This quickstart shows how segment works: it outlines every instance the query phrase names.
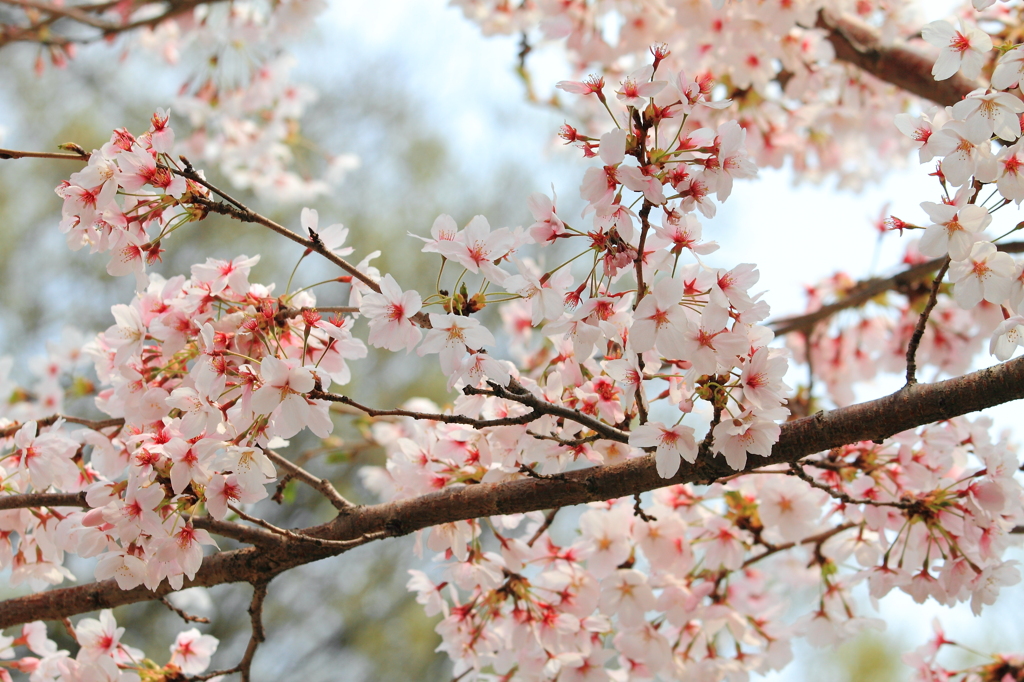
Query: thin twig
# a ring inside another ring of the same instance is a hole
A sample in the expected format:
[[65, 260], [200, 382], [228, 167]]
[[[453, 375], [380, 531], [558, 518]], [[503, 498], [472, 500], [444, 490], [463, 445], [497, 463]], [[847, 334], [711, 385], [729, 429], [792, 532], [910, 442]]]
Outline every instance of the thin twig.
[[[124, 425], [124, 418], [116, 418], [101, 420], [90, 420], [67, 415], [53, 414], [35, 421], [38, 428], [50, 426], [60, 420], [78, 425], [85, 426], [94, 430], [99, 430], [111, 427], [119, 427]], [[0, 438], [4, 438], [12, 436], [23, 427], [26, 422], [16, 422], [0, 429]]]
[[353, 548], [369, 541], [388, 537], [388, 531], [383, 531], [369, 534], [350, 540], [330, 540], [308, 535], [279, 527], [264, 520], [246, 513], [232, 505], [227, 505], [230, 510], [244, 520], [257, 525], [275, 534], [291, 540], [313, 544], [319, 547], [340, 548]]
[[176, 614], [186, 622], [191, 622], [207, 624], [211, 622], [208, 618], [192, 615], [173, 605], [166, 596], [159, 599], [159, 602]]
[[925, 331], [928, 318], [937, 301], [938, 291], [950, 263], [950, 257], [946, 256], [934, 280], [928, 301], [918, 320], [916, 327], [908, 345], [906, 357], [907, 364], [906, 381], [906, 386], [917, 384], [916, 373], [916, 353]]
[[328, 499], [335, 508], [340, 511], [348, 511], [356, 506], [342, 496], [329, 480], [317, 477], [300, 466], [292, 462], [281, 455], [267, 448], [261, 448], [270, 460], [287, 471], [290, 478], [295, 478], [315, 489]]
[[262, 611], [264, 602], [266, 598], [268, 581], [253, 583], [254, 592], [248, 610], [250, 616], [251, 634], [247, 647], [240, 662], [234, 667], [230, 669], [214, 671], [186, 678], [191, 681], [199, 682], [217, 677], [236, 673], [240, 674], [242, 682], [250, 682], [251, 666], [258, 646], [265, 641], [266, 635], [262, 620]]
[[282, 539], [274, 534], [258, 528], [254, 528], [216, 519], [210, 516], [194, 516], [187, 519], [194, 527], [247, 544], [263, 547], [280, 545]]
[[556, 515], [561, 510], [559, 506], [548, 511], [542, 523], [531, 537], [526, 543], [527, 547], [532, 547], [536, 542], [552, 524]]
[[841, 532], [859, 525], [851, 522], [847, 522], [817, 535], [800, 540], [773, 546], [760, 554], [750, 558], [742, 564], [741, 570], [769, 556], [785, 550], [790, 549], [799, 545], [810, 544], [819, 544]]
[[[779, 319], [768, 322], [777, 337], [796, 331], [811, 331], [816, 324], [843, 310], [858, 307], [888, 291], [903, 289], [941, 267], [944, 259], [938, 258], [908, 268], [894, 275], [884, 278], [872, 278], [860, 281], [850, 288], [840, 300], [803, 315]], [[1007, 253], [1024, 253], [1024, 242], [1009, 242], [995, 245], [999, 251]]]
[[[377, 293], [381, 292], [380, 285], [353, 265], [326, 247], [316, 233], [311, 230], [309, 240], [280, 224], [256, 212], [211, 183], [196, 172], [186, 158], [180, 157], [186, 167], [182, 170], [171, 168], [167, 169], [172, 172], [202, 185], [232, 205], [226, 205], [207, 198], [193, 195], [192, 202], [210, 211], [230, 216], [238, 220], [262, 225], [320, 255], [347, 272]], [[430, 328], [429, 317], [422, 311], [408, 319], [424, 328]]]
[[345, 306], [317, 306], [313, 307], [305, 306], [298, 308], [291, 308], [283, 305], [275, 317], [282, 319], [289, 319], [297, 317], [307, 312], [346, 314], [354, 314], [360, 311], [359, 307]]
[[244, 655], [238, 666], [242, 682], [250, 682], [250, 669], [257, 647], [267, 638], [262, 620], [262, 611], [268, 588], [268, 582], [261, 582], [253, 585], [254, 593], [248, 611], [250, 617], [252, 633]]
[[[832, 497], [847, 504], [856, 505], [861, 504], [884, 507], [892, 507], [907, 510], [914, 509], [920, 505], [916, 502], [883, 502], [867, 499], [856, 499], [844, 492], [836, 490], [829, 486], [817, 481], [807, 473], [799, 463], [790, 462], [790, 473], [799, 478], [813, 487], [827, 493]], [[809, 466], [814, 466], [814, 462], [806, 462]]]
[[[315, 240], [307, 239], [274, 221], [259, 214], [238, 202], [220, 190], [212, 189], [220, 196], [232, 204], [239, 203], [239, 207], [222, 203], [203, 197], [193, 195], [191, 201], [213, 212], [232, 217], [243, 222], [255, 223], [266, 227], [298, 244], [318, 253], [353, 276], [374, 291], [380, 293], [379, 285], [357, 268], [322, 245], [318, 245]], [[204, 180], [195, 180], [208, 188], [215, 187]], [[185, 176], [193, 180], [200, 177], [195, 174]]]
[[185, 165], [184, 169], [167, 168], [172, 172], [201, 185], [228, 202], [231, 206], [224, 205], [205, 197], [193, 196], [192, 201], [212, 211], [233, 217], [241, 221], [260, 224], [289, 239], [313, 251], [317, 252], [358, 279], [377, 293], [381, 291], [379, 285], [367, 275], [345, 260], [325, 247], [318, 237], [307, 239], [284, 226], [256, 212], [198, 174], [185, 157], [180, 158]]
[[485, 420], [476, 419], [462, 415], [456, 415], [437, 413], [426, 413], [401, 409], [379, 410], [362, 405], [347, 396], [325, 392], [317, 388], [307, 394], [310, 399], [323, 400], [340, 403], [356, 408], [371, 417], [395, 416], [408, 417], [419, 420], [437, 421], [447, 423], [470, 425], [477, 429], [498, 426], [523, 425], [539, 419], [543, 415], [537, 410], [520, 416]]
[[633, 508], [634, 516], [638, 517], [645, 522], [649, 523], [653, 521], [657, 521], [657, 518], [644, 512], [641, 506], [641, 494], [638, 492], [633, 494], [634, 503]]
[[88, 161], [90, 156], [87, 152], [83, 154], [75, 153], [41, 152], [24, 151], [4, 149], [0, 149], [0, 160], [14, 160], [28, 158], [51, 159], [80, 161]]
[[542, 434], [527, 430], [527, 434], [538, 440], [549, 440], [557, 443], [560, 445], [568, 447], [577, 447], [586, 444], [598, 441], [603, 437], [599, 434], [592, 434], [585, 437], [574, 439], [563, 439], [556, 436]]
[[538, 472], [530, 466], [525, 464], [521, 464], [518, 471], [531, 478], [542, 480], [556, 480], [564, 478], [563, 474], [558, 473], [552, 474], [542, 474]]
[[622, 431], [599, 420], [572, 409], [552, 404], [538, 398], [512, 379], [507, 389], [493, 382], [488, 382], [490, 390], [467, 386], [463, 388], [463, 393], [467, 395], [487, 395], [517, 402], [532, 408], [535, 413], [552, 415], [568, 419], [584, 426], [599, 434], [605, 439], [628, 443], [629, 439], [629, 433]]
[[[15, 5], [45, 13], [49, 16], [28, 27], [20, 27], [8, 26], [5, 35], [0, 35], [0, 45], [16, 41], [30, 41], [49, 45], [86, 44], [118, 34], [131, 31], [137, 28], [152, 27], [176, 16], [191, 10], [202, 4], [212, 4], [224, 0], [172, 0], [167, 3], [167, 10], [160, 14], [120, 24], [101, 19], [88, 13], [109, 10], [116, 3], [104, 3], [71, 7], [56, 6], [30, 0], [2, 0], [3, 4]], [[53, 36], [49, 26], [62, 17], [99, 30], [99, 35], [83, 38], [71, 38], [60, 36]]]
[[2, 0], [4, 4], [17, 6], [68, 18], [78, 22], [104, 31], [117, 30], [118, 26], [109, 22], [101, 20], [96, 17], [73, 6], [57, 6], [31, 0]]
[[637, 282], [637, 294], [633, 306], [633, 310], [635, 311], [646, 294], [646, 286], [644, 282], [643, 272], [645, 243], [650, 227], [648, 217], [653, 206], [651, 202], [645, 198], [643, 205], [638, 214], [642, 225], [640, 236], [637, 249], [637, 255], [634, 261], [635, 271], [635, 275]]

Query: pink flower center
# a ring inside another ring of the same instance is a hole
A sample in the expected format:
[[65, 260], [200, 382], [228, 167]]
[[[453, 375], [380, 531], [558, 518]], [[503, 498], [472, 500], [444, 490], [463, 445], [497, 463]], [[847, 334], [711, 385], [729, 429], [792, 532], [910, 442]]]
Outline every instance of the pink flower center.
[[950, 42], [949, 47], [955, 51], [961, 53], [965, 52], [970, 49], [970, 42], [968, 38], [959, 32], [957, 32]]

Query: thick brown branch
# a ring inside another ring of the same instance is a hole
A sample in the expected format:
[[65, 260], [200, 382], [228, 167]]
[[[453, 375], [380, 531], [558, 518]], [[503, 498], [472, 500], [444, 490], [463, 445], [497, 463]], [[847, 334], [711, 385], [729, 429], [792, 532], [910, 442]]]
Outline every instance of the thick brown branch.
[[867, 24], [849, 15], [835, 16], [825, 10], [819, 13], [818, 26], [828, 31], [827, 38], [835, 49], [836, 58], [856, 66], [878, 78], [914, 94], [944, 106], [955, 104], [981, 84], [957, 74], [943, 81], [936, 81], [931, 72], [936, 57], [906, 43], [884, 44], [876, 30]]
[[[494, 515], [519, 513], [617, 498], [680, 483], [705, 483], [736, 473], [721, 459], [704, 453], [692, 465], [684, 461], [677, 475], [668, 480], [659, 477], [652, 456], [638, 458], [615, 465], [567, 472], [555, 479], [524, 478], [508, 482], [457, 486], [414, 498], [358, 508], [321, 526], [303, 529], [303, 535], [360, 544], [383, 535], [402, 535], [439, 524]], [[1024, 398], [1024, 357], [944, 382], [912, 385], [883, 398], [781, 424], [781, 437], [768, 457], [750, 456], [746, 469], [796, 461], [811, 454], [855, 442], [883, 439], [909, 429]], [[230, 582], [259, 582], [298, 566], [342, 553], [346, 549], [279, 538], [278, 544], [226, 552], [207, 558], [193, 580], [185, 581], [185, 587], [215, 585]], [[143, 587], [123, 591], [111, 580], [81, 586], [65, 588], [0, 602], [0, 629], [40, 619], [57, 619], [90, 611], [161, 598], [172, 590], [164, 583], [154, 593]]]
[[75, 507], [88, 508], [85, 492], [79, 493], [37, 493], [6, 495], [0, 495], [0, 511], [13, 509], [45, 507], [49, 508], [62, 507]]

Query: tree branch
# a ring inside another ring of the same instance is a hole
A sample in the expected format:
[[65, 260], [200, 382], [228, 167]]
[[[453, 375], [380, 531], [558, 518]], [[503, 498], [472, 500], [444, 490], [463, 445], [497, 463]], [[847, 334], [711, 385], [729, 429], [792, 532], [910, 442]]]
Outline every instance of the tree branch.
[[[89, 509], [85, 492], [77, 493], [36, 493], [0, 495], [0, 511], [23, 508], [38, 508], [77, 507]], [[220, 521], [208, 516], [188, 518], [194, 527], [198, 528], [245, 543], [257, 545], [278, 544], [281, 538], [270, 532], [224, 521]]]
[[26, 158], [55, 159], [59, 160], [88, 161], [90, 155], [84, 152], [80, 153], [39, 152], [24, 151], [4, 149], [0, 149], [0, 160], [14, 160]]
[[172, 604], [169, 599], [165, 597], [158, 600], [162, 604], [181, 618], [187, 623], [191, 622], [207, 624], [211, 622], [208, 618], [197, 616], [190, 614]]
[[241, 660], [234, 668], [209, 672], [202, 675], [191, 677], [187, 679], [197, 682], [239, 672], [242, 682], [250, 682], [251, 668], [257, 648], [267, 638], [262, 620], [262, 613], [263, 605], [267, 595], [268, 580], [253, 583], [253, 594], [250, 605], [247, 610], [250, 616], [251, 630], [251, 635], [245, 651]]
[[[640, 457], [615, 465], [566, 472], [557, 479], [526, 478], [500, 483], [450, 486], [438, 492], [378, 505], [360, 507], [321, 526], [304, 529], [301, 534], [335, 542], [350, 541], [345, 547], [323, 546], [279, 537], [261, 530], [278, 540], [273, 544], [225, 552], [207, 558], [193, 580], [185, 580], [185, 587], [268, 580], [288, 569], [339, 554], [379, 537], [403, 535], [435, 525], [488, 516], [526, 512], [616, 498], [681, 483], [704, 484], [735, 473], [721, 458], [711, 457], [705, 449], [693, 464], [683, 462], [677, 475], [667, 480], [659, 476], [652, 456]], [[751, 456], [746, 471], [774, 464], [794, 462], [815, 453], [859, 441], [880, 440], [912, 428], [1024, 398], [1024, 356], [984, 370], [934, 384], [916, 384], [879, 399], [781, 424], [781, 437], [768, 457]], [[37, 620], [52, 620], [100, 609], [158, 599], [173, 591], [166, 582], [153, 592], [143, 587], [120, 591], [113, 579], [80, 586], [59, 589], [0, 602], [0, 629]]]
[[768, 557], [779, 552], [790, 549], [797, 546], [807, 544], [819, 544], [839, 533], [859, 525], [851, 522], [847, 522], [816, 535], [799, 540], [769, 547], [763, 552], [746, 560], [743, 564], [741, 568], [745, 568]]
[[604, 439], [627, 443], [629, 438], [629, 434], [599, 420], [567, 407], [559, 406], [540, 399], [535, 396], [513, 379], [507, 389], [490, 381], [491, 390], [480, 389], [469, 386], [463, 387], [463, 393], [467, 395], [487, 395], [518, 402], [530, 408], [539, 415], [547, 414], [571, 420], [599, 434]]
[[435, 413], [426, 413], [400, 409], [381, 410], [364, 406], [344, 395], [330, 393], [315, 389], [307, 394], [310, 399], [323, 400], [339, 403], [353, 407], [372, 417], [396, 416], [409, 417], [415, 419], [467, 425], [477, 428], [483, 428], [495, 426], [523, 425], [539, 419], [542, 415], [539, 410], [515, 417], [499, 418], [487, 420], [481, 420], [463, 415]]
[[[887, 291], [904, 289], [942, 266], [944, 258], [938, 258], [912, 266], [890, 277], [866, 279], [856, 283], [842, 299], [807, 314], [785, 318], [768, 322], [777, 337], [797, 331], [810, 332], [816, 324], [843, 310], [858, 307]], [[1024, 253], [1024, 242], [1010, 242], [996, 245], [998, 250], [1007, 253]]]
[[[228, 216], [240, 221], [259, 224], [314, 252], [319, 254], [367, 286], [376, 293], [380, 293], [380, 286], [363, 272], [324, 246], [318, 235], [311, 231], [311, 239], [307, 239], [287, 228], [245, 206], [202, 178], [186, 162], [186, 170], [181, 171], [170, 169], [182, 176], [201, 184], [226, 200], [229, 204], [222, 203], [205, 197], [193, 195], [190, 202], [208, 211]], [[421, 311], [409, 319], [421, 327], [430, 328], [429, 318]]]
[[943, 263], [933, 282], [928, 300], [920, 315], [916, 326], [908, 345], [906, 356], [907, 367], [906, 374], [906, 382], [908, 386], [917, 382], [916, 375], [916, 353], [924, 334], [929, 316], [936, 304], [938, 292], [950, 263], [948, 256], [943, 259]]
[[[96, 430], [112, 427], [119, 427], [124, 425], [124, 418], [114, 418], [102, 420], [89, 420], [67, 415], [53, 414], [41, 419], [35, 420], [38, 428], [50, 426], [62, 419], [66, 422], [84, 426]], [[14, 435], [18, 430], [24, 426], [25, 422], [17, 422], [0, 429], [0, 438], [6, 438]]]
[[318, 478], [308, 471], [279, 454], [267, 448], [260, 448], [274, 464], [287, 471], [289, 477], [299, 480], [316, 490], [326, 497], [337, 510], [343, 511], [353, 508], [355, 505], [342, 496], [329, 480]]
[[75, 507], [88, 508], [85, 491], [77, 493], [37, 493], [0, 495], [0, 511], [13, 509], [45, 507], [49, 508], [62, 507]]
[[[46, 15], [28, 26], [18, 26], [0, 23], [0, 47], [12, 42], [35, 42], [47, 45], [85, 44], [144, 27], [152, 27], [204, 4], [213, 4], [224, 0], [166, 0], [160, 3], [139, 3], [134, 7], [163, 5], [167, 8], [155, 16], [119, 23], [103, 19], [99, 15], [113, 7], [113, 3], [102, 3], [94, 5], [64, 6], [29, 0], [0, 0], [0, 4], [5, 4], [36, 11]], [[96, 30], [92, 35], [79, 38], [55, 35], [50, 26], [60, 19], [72, 21]]]
[[851, 64], [883, 81], [890, 83], [906, 91], [944, 106], [953, 105], [969, 93], [982, 85], [957, 73], [951, 78], [936, 82], [931, 71], [936, 58], [907, 43], [884, 44], [875, 28], [850, 15], [836, 16], [822, 9], [818, 16], [818, 27], [828, 31], [827, 38], [834, 48], [837, 59]]

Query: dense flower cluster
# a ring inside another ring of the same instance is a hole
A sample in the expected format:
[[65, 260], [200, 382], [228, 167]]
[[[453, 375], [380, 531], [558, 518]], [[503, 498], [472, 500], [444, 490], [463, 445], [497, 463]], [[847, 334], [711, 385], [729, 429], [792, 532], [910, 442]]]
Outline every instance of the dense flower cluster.
[[[955, 418], [877, 441], [848, 444], [788, 465], [763, 466], [792, 407], [809, 408], [816, 396], [790, 394], [787, 353], [775, 344], [754, 263], [712, 267], [702, 259], [719, 248], [703, 231], [738, 179], [756, 176], [756, 164], [810, 153], [802, 141], [780, 139], [798, 118], [806, 135], [841, 110], [810, 101], [839, 78], [816, 20], [824, 2], [695, 2], [677, 44], [655, 43], [652, 62], [619, 75], [617, 89], [598, 74], [556, 86], [599, 107], [612, 123], [587, 133], [566, 123], [558, 135], [591, 162], [578, 189], [585, 206], [581, 221], [559, 212], [557, 195], [533, 194], [527, 203], [533, 224], [494, 229], [483, 215], [461, 227], [447, 214], [437, 217], [421, 250], [440, 263], [435, 290], [424, 295], [370, 265], [376, 252], [351, 265], [343, 225], [320, 226], [317, 211], [303, 208], [298, 221], [308, 238], [268, 224], [342, 267], [350, 301], [328, 320], [310, 290], [284, 291], [248, 281], [258, 257], [211, 259], [169, 279], [150, 271], [171, 232], [216, 210], [247, 221], [256, 215], [220, 193], [185, 161], [175, 161], [170, 114], [159, 110], [142, 136], [120, 130], [56, 191], [64, 202], [61, 228], [71, 248], [109, 254], [108, 273], [135, 276], [137, 296], [113, 308], [114, 325], [85, 344], [71, 333], [34, 367], [35, 385], [15, 387], [9, 362], [1, 362], [0, 449], [0, 497], [69, 492], [57, 504], [0, 509], [0, 568], [37, 589], [71, 578], [64, 556], [97, 557], [95, 578], [112, 578], [121, 589], [182, 585], [198, 573], [220, 522], [238, 517], [286, 539], [298, 537], [246, 513], [293, 464], [276, 451], [304, 429], [323, 439], [332, 432], [331, 402], [377, 417], [371, 435], [387, 454], [386, 466], [362, 468], [365, 484], [390, 501], [482, 484], [557, 478], [571, 469], [648, 457], [662, 479], [722, 460], [731, 473], [706, 486], [674, 485], [657, 490], [646, 507], [640, 497], [595, 503], [580, 514], [578, 536], [565, 535], [554, 510], [444, 523], [429, 529], [426, 545], [443, 563], [440, 580], [415, 571], [410, 586], [437, 626], [458, 675], [484, 680], [740, 679], [786, 665], [795, 636], [828, 646], [881, 623], [858, 613], [852, 591], [861, 583], [875, 599], [899, 588], [919, 602], [969, 603], [976, 614], [1021, 574], [1003, 555], [1024, 516], [1016, 453], [985, 418]], [[923, 202], [927, 227], [892, 218], [891, 226], [924, 233], [908, 252], [908, 265], [940, 257], [950, 285], [907, 287], [893, 314], [875, 303], [852, 324], [822, 324], [791, 344], [838, 404], [852, 403], [854, 382], [906, 367], [909, 358], [951, 374], [964, 372], [987, 337], [991, 354], [1007, 360], [1024, 339], [1024, 269], [988, 233], [995, 210], [1023, 200], [1020, 100], [1004, 91], [1019, 86], [1024, 61], [1017, 47], [1006, 50], [990, 70], [992, 85], [941, 111], [895, 116], [896, 124], [942, 182], [940, 202]], [[32, 674], [32, 681], [139, 680], [143, 654], [120, 643], [121, 631], [107, 611], [73, 626], [80, 653], [58, 652], [38, 623], [0, 641], [0, 659], [22, 644], [36, 654], [3, 666]], [[515, 8], [463, 3], [493, 29], [524, 29], [536, 21], [587, 60], [611, 65], [684, 14], [629, 14], [614, 47], [597, 28], [602, 19], [596, 3], [522, 3]], [[419, 399], [399, 410], [375, 411], [340, 393], [367, 348], [435, 356], [454, 398], [446, 408]], [[921, 36], [939, 48], [934, 78], [977, 77], [989, 63], [990, 37], [971, 25], [935, 22]], [[839, 148], [870, 136], [873, 117], [895, 115], [876, 82], [843, 83], [841, 96], [866, 99], [866, 127], [848, 126], [814, 150], [818, 170], [849, 172]], [[166, 672], [203, 672], [217, 642], [192, 630], [178, 636]], [[211, 122], [213, 100], [197, 95], [188, 114], [227, 150], [230, 124]], [[251, 170], [268, 164], [235, 148], [225, 159], [241, 184], [271, 186]], [[63, 417], [66, 396], [94, 394], [104, 421]], [[900, 28], [902, 4], [863, 2], [857, 10], [893, 30]], [[850, 292], [852, 283], [840, 276], [812, 289], [811, 311]], [[942, 641], [912, 660], [924, 679], [939, 679], [934, 654]], [[287, 95], [268, 66], [260, 111]], [[232, 7], [220, 18], [229, 25], [276, 26]], [[509, 342], [502, 346], [480, 312], [497, 306]], [[555, 244], [571, 256], [554, 268], [533, 255]], [[87, 358], [95, 367], [96, 387], [78, 373]], [[729, 38], [732, 25], [751, 26], [740, 44]], [[272, 139], [254, 146], [282, 161]], [[784, 94], [768, 85], [787, 72]], [[921, 344], [910, 339], [927, 322]]]
[[[610, 77], [619, 78], [644, 62], [650, 44], [665, 44], [665, 68], [684, 68], [704, 82], [716, 81], [730, 104], [721, 110], [699, 109], [690, 124], [712, 127], [726, 120], [736, 120], [747, 132], [746, 146], [759, 166], [780, 167], [788, 159], [798, 174], [811, 180], [838, 174], [841, 183], [855, 188], [903, 160], [909, 146], [891, 132], [891, 119], [915, 102], [912, 96], [839, 61], [827, 34], [836, 18], [848, 15], [858, 22], [868, 22], [886, 37], [909, 35], [920, 29], [921, 21], [913, 3], [878, 0], [761, 0], [683, 1], [659, 0], [621, 5], [586, 1], [508, 3], [503, 0], [454, 0], [468, 18], [478, 23], [485, 33], [524, 34], [537, 41], [564, 41], [575, 64], [600, 67]], [[655, 106], [669, 103], [668, 95], [654, 97]]]
[[[48, 637], [45, 624], [38, 621], [24, 625], [19, 636], [0, 636], [0, 681], [12, 682], [11, 671], [29, 674], [31, 680], [59, 680], [63, 682], [136, 682], [153, 679], [178, 679], [185, 675], [197, 675], [205, 672], [219, 643], [215, 637], [202, 634], [195, 628], [179, 633], [170, 648], [171, 657], [166, 664], [160, 665], [146, 657], [144, 652], [120, 641], [126, 629], [118, 626], [109, 608], [100, 612], [99, 619], [82, 618], [69, 632], [79, 646], [77, 654], [73, 657]], [[18, 656], [18, 649], [25, 648], [33, 655]]]

